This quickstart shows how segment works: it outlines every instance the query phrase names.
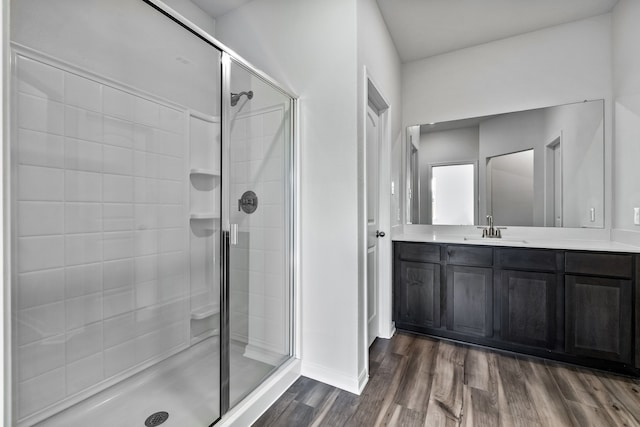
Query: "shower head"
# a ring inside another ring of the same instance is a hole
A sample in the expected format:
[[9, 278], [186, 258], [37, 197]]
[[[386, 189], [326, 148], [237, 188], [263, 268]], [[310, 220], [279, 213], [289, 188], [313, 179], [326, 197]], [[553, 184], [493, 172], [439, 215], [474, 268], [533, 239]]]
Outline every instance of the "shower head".
[[235, 106], [243, 95], [246, 95], [249, 100], [253, 98], [253, 91], [243, 92], [245, 91], [238, 93], [231, 93], [231, 106]]

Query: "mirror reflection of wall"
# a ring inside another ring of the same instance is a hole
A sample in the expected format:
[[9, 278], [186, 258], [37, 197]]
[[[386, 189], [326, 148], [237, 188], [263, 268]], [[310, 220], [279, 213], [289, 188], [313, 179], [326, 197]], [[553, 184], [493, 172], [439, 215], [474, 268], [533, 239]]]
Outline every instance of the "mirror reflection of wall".
[[[471, 163], [478, 164], [474, 184], [477, 188], [475, 201], [465, 214], [472, 217], [475, 225], [482, 225], [487, 214], [493, 214], [496, 225], [517, 226], [602, 228], [604, 224], [604, 101], [598, 100], [524, 111], [419, 126], [418, 162], [420, 181], [417, 198], [414, 184], [412, 206], [420, 212], [407, 215], [419, 218], [420, 224], [433, 224], [431, 177], [433, 167], [438, 165]], [[531, 173], [532, 186], [526, 204], [533, 206], [524, 210], [524, 200], [509, 200], [508, 180], [505, 174], [510, 166], [504, 164], [497, 175], [505, 177], [494, 182], [490, 179], [489, 160], [502, 157], [502, 163], [519, 157], [506, 155], [525, 151], [532, 158]], [[493, 188], [499, 189], [499, 199], [492, 199]], [[441, 224], [460, 225], [459, 219], [455, 219]], [[415, 147], [416, 130], [414, 125], [413, 131]], [[415, 177], [415, 165], [412, 170]]]
[[489, 203], [488, 214], [493, 216], [494, 224], [508, 224], [514, 226], [533, 226], [534, 202], [533, 198], [534, 188], [534, 149], [492, 157], [487, 160], [487, 192], [491, 196], [486, 198]]

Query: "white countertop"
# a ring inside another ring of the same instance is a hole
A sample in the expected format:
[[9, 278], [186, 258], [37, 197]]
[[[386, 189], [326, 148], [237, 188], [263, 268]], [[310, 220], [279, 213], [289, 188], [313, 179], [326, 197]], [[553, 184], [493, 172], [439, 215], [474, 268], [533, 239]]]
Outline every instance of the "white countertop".
[[509, 247], [578, 250], [618, 252], [640, 253], [640, 247], [611, 241], [603, 240], [563, 239], [539, 239], [526, 237], [520, 238], [516, 236], [510, 236], [499, 239], [491, 238], [483, 238], [471, 234], [467, 235], [456, 235], [429, 233], [400, 233], [392, 236], [392, 241], [421, 242], [475, 245]]

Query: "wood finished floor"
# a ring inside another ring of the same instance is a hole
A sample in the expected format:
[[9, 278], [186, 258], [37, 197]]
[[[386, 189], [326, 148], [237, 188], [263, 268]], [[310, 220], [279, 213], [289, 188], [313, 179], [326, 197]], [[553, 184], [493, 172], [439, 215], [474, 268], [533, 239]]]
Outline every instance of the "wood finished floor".
[[581, 426], [640, 426], [640, 384], [638, 380], [527, 357], [507, 355], [492, 351], [398, 332], [391, 340], [376, 340], [370, 350], [370, 379], [362, 394], [358, 396], [302, 376], [253, 426], [367, 426]]

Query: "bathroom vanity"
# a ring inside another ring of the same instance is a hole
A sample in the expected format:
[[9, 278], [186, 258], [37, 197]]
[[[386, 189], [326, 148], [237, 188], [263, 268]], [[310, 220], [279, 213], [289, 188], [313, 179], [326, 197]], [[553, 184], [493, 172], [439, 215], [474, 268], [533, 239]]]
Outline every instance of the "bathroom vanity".
[[538, 247], [524, 241], [446, 239], [438, 241], [411, 241], [397, 235], [394, 239], [393, 314], [396, 328], [438, 337], [634, 375], [640, 374], [640, 341], [636, 337], [640, 327], [640, 294], [638, 288], [640, 273], [640, 255], [623, 246], [605, 242], [599, 250], [576, 249], [570, 245], [554, 244], [553, 249]]

